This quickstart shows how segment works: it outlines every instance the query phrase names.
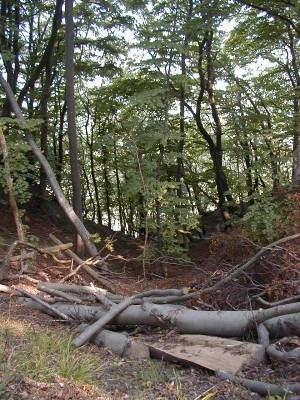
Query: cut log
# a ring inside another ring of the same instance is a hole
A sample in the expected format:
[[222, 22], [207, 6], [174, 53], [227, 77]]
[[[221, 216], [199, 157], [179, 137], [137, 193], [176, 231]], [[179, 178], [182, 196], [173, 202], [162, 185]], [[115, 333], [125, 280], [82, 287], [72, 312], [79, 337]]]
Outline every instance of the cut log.
[[151, 356], [177, 361], [191, 363], [195, 365], [207, 368], [214, 371], [222, 371], [233, 374], [237, 374], [242, 368], [248, 365], [255, 365], [265, 360], [265, 347], [261, 345], [216, 337], [201, 335], [181, 335], [172, 339], [170, 344], [170, 337], [168, 341], [164, 341], [157, 343], [147, 343], [149, 347]]
[[[134, 339], [129, 339], [125, 333], [117, 332], [110, 331], [104, 328], [102, 331], [94, 335], [90, 340], [91, 342], [95, 344], [99, 347], [107, 348], [112, 351], [119, 356], [122, 357], [133, 360], [150, 359], [150, 354], [149, 349], [147, 345]], [[78, 328], [78, 332], [82, 332], [87, 329], [87, 324], [81, 324]]]
[[[277, 338], [288, 335], [291, 329], [294, 335], [300, 333], [300, 312], [296, 312], [300, 307], [300, 303], [296, 303], [285, 306], [276, 306], [277, 316], [271, 317], [275, 314], [273, 309], [265, 310], [239, 311], [205, 311], [191, 310], [182, 306], [162, 305], [146, 303], [142, 305], [132, 305], [127, 308], [112, 320], [112, 324], [119, 325], [145, 325], [166, 327], [174, 327], [180, 332], [184, 334], [198, 334], [227, 337], [243, 337], [248, 331], [249, 322], [261, 315], [272, 318], [265, 321], [265, 325], [269, 332], [271, 338]], [[94, 321], [106, 313], [106, 310], [100, 307], [96, 307], [81, 305], [70, 305], [57, 302], [52, 306], [75, 319], [87, 321]], [[49, 313], [50, 310], [44, 309], [34, 302], [18, 299], [25, 306], [43, 311]]]

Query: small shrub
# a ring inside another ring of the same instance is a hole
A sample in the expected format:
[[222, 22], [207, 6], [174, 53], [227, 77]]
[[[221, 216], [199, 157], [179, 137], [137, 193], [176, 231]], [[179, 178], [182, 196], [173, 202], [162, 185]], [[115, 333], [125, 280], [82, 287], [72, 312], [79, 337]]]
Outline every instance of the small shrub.
[[264, 244], [265, 243], [269, 243], [275, 240], [276, 236], [276, 225], [279, 220], [283, 219], [283, 213], [281, 210], [281, 204], [273, 198], [271, 194], [264, 194], [259, 197], [253, 205], [249, 206], [247, 211], [242, 220], [242, 224], [249, 233], [252, 239], [258, 243]]

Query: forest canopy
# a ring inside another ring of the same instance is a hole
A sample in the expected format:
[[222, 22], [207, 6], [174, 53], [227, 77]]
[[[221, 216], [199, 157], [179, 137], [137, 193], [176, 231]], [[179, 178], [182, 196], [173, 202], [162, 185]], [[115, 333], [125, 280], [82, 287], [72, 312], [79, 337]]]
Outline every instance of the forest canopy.
[[[79, 216], [135, 236], [148, 235], [155, 239], [159, 253], [173, 252], [178, 242], [178, 235], [204, 230], [202, 215], [217, 208], [225, 225], [243, 216], [246, 223], [262, 232], [265, 239], [273, 240], [272, 223], [278, 216], [277, 201], [280, 190], [298, 184], [300, 172], [299, 131], [300, 69], [300, 6], [295, 0], [259, 1], [226, 0], [152, 1], [117, 0], [109, 1], [17, 1], [3, 0], [1, 4], [1, 73], [9, 85], [38, 146], [49, 163], [57, 181]], [[7, 142], [11, 172], [18, 203], [25, 203], [33, 192], [41, 202], [53, 194], [46, 173], [31, 153], [24, 127], [17, 120], [3, 85], [1, 91], [2, 108], [1, 125]], [[0, 163], [0, 186], [5, 190], [5, 167]]]

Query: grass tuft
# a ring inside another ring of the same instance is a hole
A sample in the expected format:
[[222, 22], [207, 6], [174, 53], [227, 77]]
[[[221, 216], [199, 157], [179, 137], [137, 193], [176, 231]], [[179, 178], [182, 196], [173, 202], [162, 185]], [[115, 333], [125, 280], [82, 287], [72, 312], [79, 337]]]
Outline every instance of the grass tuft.
[[9, 382], [16, 374], [30, 378], [42, 382], [53, 382], [59, 377], [78, 383], [92, 385], [97, 384], [103, 372], [104, 366], [100, 361], [98, 356], [82, 348], [79, 349], [72, 345], [72, 338], [69, 332], [58, 328], [55, 332], [48, 329], [37, 329], [27, 328], [22, 324], [17, 324], [9, 320], [0, 320], [1, 327], [0, 330], [0, 396]]

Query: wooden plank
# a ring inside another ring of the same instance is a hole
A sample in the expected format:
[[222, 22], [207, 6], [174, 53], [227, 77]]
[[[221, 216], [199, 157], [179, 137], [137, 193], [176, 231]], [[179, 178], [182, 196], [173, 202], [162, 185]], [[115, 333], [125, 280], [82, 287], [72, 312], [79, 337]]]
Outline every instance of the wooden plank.
[[151, 343], [147, 343], [152, 355], [166, 358], [167, 359], [191, 363], [200, 366], [216, 371], [217, 370], [227, 372], [233, 374], [237, 374], [245, 365], [254, 365], [262, 362], [265, 358], [265, 351], [264, 346], [247, 342], [242, 342], [234, 340], [208, 336], [204, 335], [180, 335], [176, 337], [169, 337], [168, 342], [164, 340], [155, 344]]

